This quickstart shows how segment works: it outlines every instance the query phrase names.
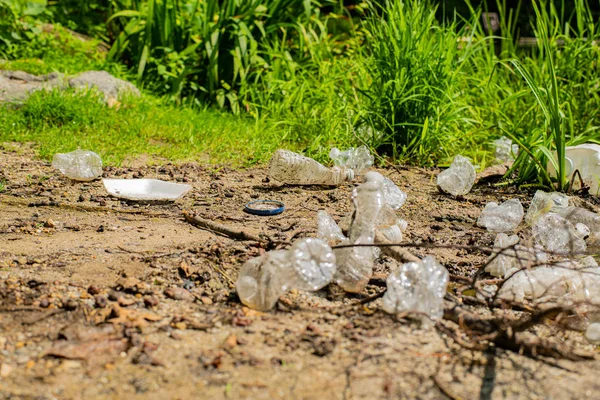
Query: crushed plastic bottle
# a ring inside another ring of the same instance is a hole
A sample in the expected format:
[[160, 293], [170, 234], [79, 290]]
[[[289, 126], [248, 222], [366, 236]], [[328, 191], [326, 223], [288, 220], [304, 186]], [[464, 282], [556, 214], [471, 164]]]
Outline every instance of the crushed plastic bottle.
[[383, 184], [383, 194], [385, 203], [389, 205], [393, 210], [398, 210], [406, 202], [407, 196], [403, 191], [399, 189], [393, 181], [388, 178], [384, 177]]
[[242, 268], [235, 288], [242, 303], [251, 308], [264, 311], [272, 309], [282, 294], [291, 289], [297, 289], [307, 291], [316, 291], [330, 283], [336, 271], [336, 258], [331, 248], [323, 240], [312, 238], [298, 240], [287, 250], [277, 250], [266, 253], [262, 256], [253, 258], [247, 261]]
[[335, 166], [353, 170], [356, 175], [363, 175], [374, 163], [374, 157], [366, 146], [361, 146], [357, 148], [352, 147], [344, 151], [341, 151], [336, 148], [332, 148], [328, 156], [333, 160]]
[[587, 241], [596, 244], [600, 243], [600, 215], [580, 207], [570, 206], [557, 210], [557, 213], [574, 225], [581, 224], [585, 225], [590, 231], [590, 237]]
[[504, 277], [509, 270], [516, 268], [520, 269], [533, 267], [545, 264], [548, 260], [547, 256], [539, 246], [535, 248], [531, 248], [518, 244], [520, 239], [517, 235], [508, 236], [506, 233], [499, 233], [494, 242], [494, 251], [488, 260], [485, 271], [496, 277]]
[[81, 181], [90, 181], [102, 176], [102, 162], [99, 155], [91, 151], [87, 151], [79, 149], [69, 153], [56, 153], [53, 158], [52, 166], [57, 169], [63, 174], [72, 180]]
[[[384, 176], [375, 172], [368, 172], [364, 177], [364, 182], [353, 191], [352, 196], [354, 204], [354, 218], [349, 230], [349, 244], [374, 244], [376, 221], [381, 209], [384, 205], [382, 185]], [[358, 293], [362, 291], [372, 275], [374, 262], [378, 254], [375, 247], [354, 247], [348, 248], [336, 249], [336, 257], [339, 264], [334, 279], [345, 291]]]
[[495, 155], [496, 159], [500, 161], [505, 163], [514, 161], [516, 156], [518, 155], [519, 147], [517, 144], [512, 145], [512, 140], [504, 136], [494, 141], [495, 147]]
[[[599, 185], [600, 175], [600, 144], [587, 143], [576, 146], [570, 146], [565, 149], [566, 178], [570, 181], [575, 171], [578, 171], [585, 185], [590, 188], [590, 194], [596, 196], [600, 195], [600, 189]], [[547, 169], [548, 173], [553, 177], [557, 172], [551, 162], [548, 162]], [[574, 181], [574, 189], [580, 189], [580, 183], [577, 177]]]
[[[388, 243], [396, 243], [402, 240], [404, 231], [407, 227], [407, 223], [398, 217], [390, 205], [386, 203], [383, 189], [384, 177], [379, 173], [372, 171], [364, 175], [364, 182], [353, 191], [354, 210], [348, 224], [348, 239], [344, 234], [336, 222], [324, 211], [318, 211], [317, 216], [317, 234], [319, 238], [331, 244], [374, 244], [375, 236], [378, 231]], [[334, 249], [338, 267], [334, 279], [343, 289], [349, 292], [361, 292], [372, 276], [374, 260], [380, 255], [380, 248], [373, 246], [353, 247]]]
[[488, 231], [493, 232], [505, 232], [513, 230], [523, 221], [524, 211], [520, 201], [517, 199], [510, 199], [499, 205], [494, 202], [487, 203], [477, 222], [479, 226], [487, 228]]
[[552, 299], [556, 302], [587, 302], [593, 305], [600, 305], [600, 268], [581, 269], [575, 262], [570, 261], [552, 266], [542, 266], [530, 269], [512, 270], [506, 274], [510, 277], [501, 288], [498, 294], [498, 298], [520, 302], [526, 299], [546, 301]]
[[440, 190], [454, 196], [465, 195], [470, 191], [474, 184], [476, 177], [475, 169], [469, 160], [461, 155], [457, 155], [448, 169], [445, 170], [440, 173], [437, 178], [437, 185]]
[[536, 219], [532, 227], [532, 232], [535, 242], [543, 247], [546, 251], [556, 254], [564, 254], [577, 255], [585, 252], [587, 247], [584, 238], [589, 233], [589, 229], [582, 224], [574, 225], [559, 215], [554, 213], [547, 213]]
[[538, 218], [544, 214], [552, 212], [555, 213], [559, 213], [561, 209], [568, 207], [569, 197], [563, 193], [555, 192], [548, 193], [540, 190], [537, 190], [535, 194], [525, 217], [526, 223], [530, 225]]
[[341, 242], [347, 239], [338, 225], [333, 219], [326, 211], [320, 210], [317, 214], [317, 234], [319, 238], [329, 243]]
[[399, 269], [390, 274], [387, 280], [387, 290], [383, 298], [383, 308], [387, 313], [414, 312], [423, 313], [433, 319], [440, 319], [443, 315], [443, 300], [449, 279], [449, 272], [430, 255], [417, 262], [404, 263]]
[[295, 185], [324, 185], [337, 186], [341, 184], [345, 181], [351, 181], [354, 177], [354, 173], [351, 169], [340, 167], [327, 168], [313, 159], [304, 156], [287, 150], [280, 149], [275, 152], [270, 162], [270, 177], [283, 183]]

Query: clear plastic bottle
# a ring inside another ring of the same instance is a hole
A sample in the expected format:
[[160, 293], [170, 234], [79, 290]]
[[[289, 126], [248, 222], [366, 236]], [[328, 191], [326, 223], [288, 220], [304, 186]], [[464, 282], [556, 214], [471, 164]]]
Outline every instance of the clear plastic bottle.
[[312, 159], [304, 156], [287, 150], [280, 149], [275, 152], [270, 162], [270, 177], [283, 183], [295, 185], [326, 185], [337, 186], [341, 184], [345, 181], [351, 181], [354, 177], [354, 172], [350, 169], [339, 167], [328, 168]]
[[58, 169], [66, 176], [71, 179], [79, 181], [90, 181], [95, 179], [102, 175], [102, 162], [100, 156], [93, 152], [79, 149], [69, 153], [58, 153], [54, 155], [52, 165], [54, 168]]
[[264, 311], [273, 308], [280, 296], [290, 289], [296, 289], [308, 291], [316, 291], [330, 283], [336, 270], [336, 258], [331, 248], [323, 240], [312, 238], [298, 240], [288, 250], [278, 250], [267, 252], [263, 256], [252, 258], [245, 263], [240, 272], [236, 285], [236, 289], [242, 303], [251, 308]]
[[332, 148], [329, 154], [330, 157], [336, 166], [352, 169], [357, 175], [363, 175], [374, 163], [374, 157], [366, 146], [361, 146], [357, 148], [352, 147], [344, 151], [341, 151], [336, 148]]
[[[377, 219], [384, 204], [382, 185], [383, 185], [383, 176], [375, 172], [369, 172], [364, 176], [365, 182], [353, 191], [354, 219], [349, 231], [349, 243], [356, 244], [373, 244], [375, 235]], [[335, 250], [338, 268], [334, 279], [345, 291], [358, 293], [362, 291], [372, 275], [374, 261], [378, 255], [375, 247], [353, 247]]]

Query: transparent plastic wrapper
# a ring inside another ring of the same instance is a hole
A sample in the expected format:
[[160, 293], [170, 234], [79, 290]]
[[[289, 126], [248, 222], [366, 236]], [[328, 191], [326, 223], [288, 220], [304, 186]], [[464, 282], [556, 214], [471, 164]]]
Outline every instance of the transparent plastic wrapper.
[[468, 194], [474, 184], [476, 177], [476, 173], [474, 167], [468, 159], [460, 155], [457, 155], [448, 169], [445, 170], [440, 173], [437, 178], [437, 185], [440, 190], [455, 196]]
[[362, 146], [355, 148], [351, 147], [343, 152], [336, 148], [332, 148], [328, 156], [333, 160], [335, 166], [353, 170], [356, 175], [362, 175], [367, 172], [367, 170], [373, 166], [374, 162], [374, 157], [366, 146]]
[[560, 210], [568, 207], [569, 197], [563, 193], [553, 192], [548, 193], [540, 190], [537, 190], [528, 209], [525, 219], [526, 223], [530, 225], [538, 218], [543, 215], [551, 212], [556, 213], [560, 213]]
[[[364, 177], [364, 182], [354, 190], [352, 196], [354, 204], [354, 218], [350, 227], [348, 241], [352, 244], [373, 244], [375, 235], [376, 223], [377, 218], [384, 204], [382, 187], [383, 177], [377, 172], [368, 172]], [[335, 250], [338, 264], [335, 280], [343, 289], [349, 292], [361, 292], [372, 276], [373, 264], [378, 254], [375, 247], [354, 247]]]
[[572, 261], [550, 266], [542, 266], [530, 269], [512, 270], [507, 272], [508, 279], [501, 288], [498, 294], [498, 298], [520, 302], [525, 300], [552, 301], [559, 303], [576, 302], [586, 302], [592, 305], [600, 305], [600, 267], [584, 268]]
[[423, 313], [434, 319], [440, 319], [443, 315], [443, 300], [449, 279], [449, 272], [432, 257], [428, 256], [418, 262], [405, 263], [396, 271], [390, 274], [387, 280], [387, 290], [383, 298], [383, 309], [389, 313], [414, 312]]
[[337, 167], [329, 168], [308, 157], [286, 150], [279, 149], [275, 152], [270, 162], [269, 172], [271, 178], [283, 183], [295, 185], [322, 185], [337, 186], [341, 184], [345, 181], [351, 181], [354, 177], [354, 172], [350, 169], [342, 167]]
[[53, 158], [52, 166], [60, 171], [64, 175], [73, 180], [80, 181], [90, 181], [102, 176], [102, 162], [99, 155], [91, 151], [87, 151], [79, 149], [69, 153], [56, 153]]
[[262, 256], [253, 258], [246, 262], [242, 268], [236, 284], [236, 289], [242, 303], [251, 308], [264, 311], [272, 309], [282, 294], [291, 289], [297, 289], [307, 291], [316, 291], [330, 283], [336, 271], [336, 258], [331, 248], [323, 240], [312, 238], [298, 240], [288, 250], [277, 250], [266, 253]]
[[587, 234], [589, 234], [589, 230], [585, 225], [581, 224], [574, 225], [559, 215], [554, 213], [548, 213], [542, 215], [534, 221], [532, 228], [533, 237], [536, 243], [540, 245], [548, 252], [558, 254], [575, 255], [580, 254], [585, 252], [587, 247], [584, 239]]
[[506, 137], [503, 137], [494, 141], [495, 147], [495, 155], [496, 159], [504, 163], [509, 162], [513, 162], [518, 154], [519, 148], [518, 144], [512, 144], [512, 140]]
[[485, 271], [496, 277], [504, 277], [508, 271], [515, 268], [522, 269], [542, 265], [548, 261], [547, 256], [540, 247], [534, 248], [530, 248], [519, 244], [519, 237], [516, 235], [509, 236], [504, 233], [499, 233], [494, 242], [494, 251], [489, 259]]
[[479, 226], [484, 227], [491, 232], [505, 232], [513, 230], [523, 221], [524, 211], [520, 201], [517, 199], [511, 199], [499, 204], [493, 202], [487, 203], [477, 222]]
[[395, 183], [388, 178], [384, 177], [383, 184], [383, 191], [384, 199], [385, 203], [389, 205], [393, 210], [398, 210], [406, 202], [407, 196], [404, 192], [397, 187]]

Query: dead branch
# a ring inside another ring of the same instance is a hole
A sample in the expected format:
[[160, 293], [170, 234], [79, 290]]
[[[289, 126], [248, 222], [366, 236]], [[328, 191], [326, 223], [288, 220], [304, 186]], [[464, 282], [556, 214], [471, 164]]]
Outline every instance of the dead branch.
[[383, 253], [393, 258], [402, 263], [407, 262], [417, 262], [421, 261], [418, 257], [414, 255], [407, 250], [401, 247], [395, 246], [389, 246], [391, 245], [384, 235], [379, 232], [377, 232], [375, 236], [375, 244], [384, 244], [385, 246], [380, 247]]
[[198, 217], [190, 212], [184, 210], [183, 213], [185, 220], [189, 223], [199, 228], [222, 234], [230, 238], [245, 241], [268, 242], [265, 239], [239, 228], [226, 226], [213, 221]]
[[[468, 311], [455, 303], [447, 301], [444, 310], [444, 319], [451, 321], [458, 325], [460, 331], [468, 336], [471, 343], [478, 344], [487, 343], [486, 349], [492, 344], [498, 347], [534, 358], [539, 356], [578, 361], [594, 359], [594, 354], [572, 348], [561, 343], [548, 341], [525, 333], [526, 330], [553, 314], [568, 311], [562, 308], [554, 308], [535, 313], [524, 319], [513, 320], [496, 317], [482, 317]], [[463, 341], [457, 331], [449, 334], [460, 345]], [[448, 327], [444, 327], [439, 322], [436, 326], [443, 332], [448, 334]], [[470, 344], [468, 348], [473, 349]]]

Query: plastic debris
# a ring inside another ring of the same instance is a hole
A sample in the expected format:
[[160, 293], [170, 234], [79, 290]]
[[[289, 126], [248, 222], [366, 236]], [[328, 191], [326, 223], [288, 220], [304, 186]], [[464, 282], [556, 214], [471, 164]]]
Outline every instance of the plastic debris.
[[586, 244], [583, 238], [589, 233], [589, 229], [582, 224], [574, 225], [559, 215], [554, 213], [547, 213], [536, 219], [532, 228], [533, 237], [536, 243], [540, 245], [547, 251], [551, 253], [576, 255], [586, 251]]
[[525, 216], [526, 223], [530, 225], [538, 218], [542, 215], [550, 212], [559, 213], [561, 209], [568, 207], [569, 197], [563, 193], [553, 192], [549, 193], [539, 190], [535, 194], [531, 202], [531, 204]]
[[519, 237], [516, 235], [509, 236], [504, 233], [499, 233], [494, 242], [494, 251], [489, 259], [485, 270], [492, 275], [498, 277], [504, 277], [509, 270], [516, 268], [520, 269], [543, 265], [548, 261], [547, 256], [540, 247], [534, 248], [530, 248], [519, 244]]
[[236, 289], [242, 303], [251, 308], [264, 311], [272, 309], [282, 294], [291, 289], [295, 289], [307, 291], [316, 291], [330, 283], [336, 270], [336, 258], [332, 250], [324, 241], [314, 238], [297, 240], [288, 250], [277, 250], [266, 253], [262, 256], [253, 258], [247, 261], [242, 268], [236, 284]]
[[600, 243], [600, 215], [586, 209], [579, 207], [570, 206], [565, 208], [560, 209], [555, 212], [575, 225], [580, 224], [585, 225], [590, 231], [590, 237], [587, 242], [597, 243], [596, 244]]
[[91, 151], [87, 151], [79, 149], [69, 153], [59, 153], [54, 155], [53, 159], [52, 166], [57, 169], [63, 174], [72, 180], [81, 181], [90, 181], [102, 176], [102, 162], [99, 155]]
[[320, 210], [317, 214], [317, 234], [319, 238], [327, 242], [331, 243], [340, 242], [346, 240], [346, 238], [341, 229], [333, 219], [326, 211]]
[[264, 216], [271, 216], [280, 214], [285, 211], [285, 204], [282, 202], [274, 200], [258, 200], [249, 202], [245, 205], [244, 210], [246, 212], [253, 215]]
[[351, 181], [354, 177], [354, 172], [350, 169], [343, 167], [338, 167], [328, 168], [314, 160], [308, 157], [286, 150], [279, 149], [275, 152], [270, 162], [270, 177], [283, 183], [295, 185], [326, 185], [337, 186], [341, 184], [345, 181]]
[[501, 288], [498, 294], [498, 298], [520, 302], [526, 299], [546, 301], [552, 299], [557, 302], [588, 302], [592, 305], [600, 305], [600, 268], [583, 268], [577, 263], [570, 261], [552, 266], [541, 266], [536, 268], [508, 271], [509, 278]]
[[[599, 180], [600, 178], [600, 145], [592, 143], [587, 143], [582, 145], [566, 147], [565, 151], [566, 173], [566, 177], [569, 181], [577, 170], [578, 171], [584, 184], [590, 188], [590, 194], [597, 196], [600, 194]], [[551, 162], [548, 162], [547, 169], [550, 175], [555, 175], [556, 171]], [[574, 189], [582, 189], [578, 179], [574, 179]]]
[[119, 198], [136, 201], [172, 201], [182, 197], [191, 189], [190, 185], [174, 183], [155, 179], [103, 179], [103, 183], [107, 191], [112, 195]]
[[393, 210], [398, 210], [406, 202], [407, 196], [403, 191], [399, 189], [393, 181], [388, 178], [384, 177], [383, 182], [383, 194], [385, 203], [389, 205]]
[[362, 146], [355, 148], [351, 147], [343, 152], [336, 148], [332, 148], [328, 156], [333, 160], [335, 166], [353, 170], [356, 175], [363, 175], [374, 163], [374, 157], [366, 146]]
[[468, 194], [474, 184], [476, 176], [475, 169], [468, 159], [460, 155], [457, 155], [448, 169], [445, 170], [440, 173], [437, 178], [437, 185], [440, 190], [455, 196]]
[[479, 226], [484, 227], [491, 232], [505, 232], [513, 230], [523, 221], [524, 211], [520, 201], [517, 199], [510, 199], [500, 204], [500, 205], [494, 202], [487, 203], [477, 222]]
[[503, 137], [494, 141], [495, 147], [495, 155], [496, 159], [500, 161], [505, 163], [514, 161], [516, 156], [518, 155], [519, 147], [517, 144], [512, 145], [512, 140], [506, 137]]
[[387, 290], [383, 298], [383, 309], [389, 313], [412, 312], [424, 313], [431, 318], [438, 319], [443, 316], [443, 300], [449, 279], [449, 272], [432, 257], [428, 255], [419, 262], [404, 263], [398, 270], [390, 274], [387, 280]]
[[[354, 204], [354, 218], [350, 227], [348, 242], [352, 244], [374, 244], [376, 221], [380, 212], [384, 205], [382, 185], [384, 176], [375, 172], [368, 172], [364, 177], [364, 182], [353, 191], [352, 196]], [[361, 292], [369, 280], [372, 274], [374, 261], [378, 254], [374, 247], [354, 247], [348, 248], [336, 249], [336, 256], [338, 263], [338, 268], [334, 279], [343, 289], [349, 292]]]
[[479, 300], [484, 301], [493, 297], [496, 293], [498, 289], [498, 285], [483, 285], [480, 291], [477, 291], [476, 296]]
[[586, 330], [585, 335], [586, 339], [591, 343], [596, 344], [600, 343], [600, 323], [596, 322], [590, 324]]

